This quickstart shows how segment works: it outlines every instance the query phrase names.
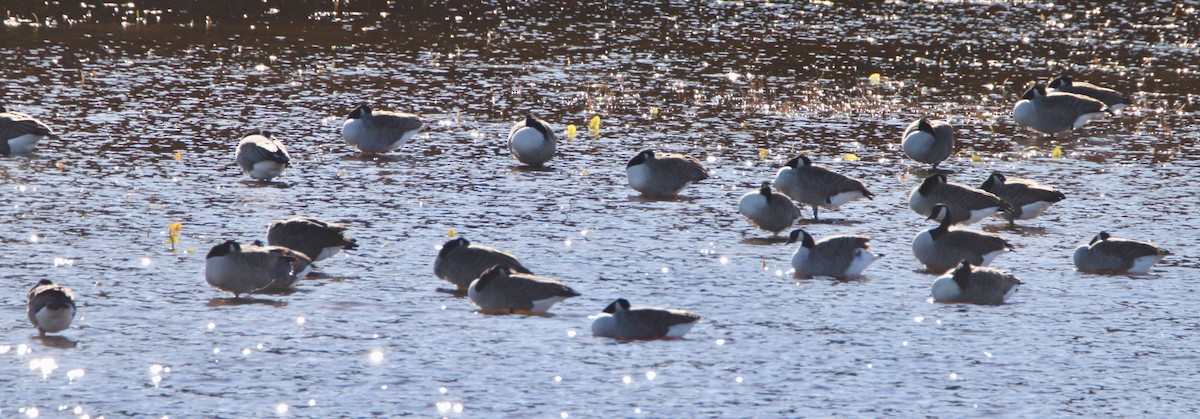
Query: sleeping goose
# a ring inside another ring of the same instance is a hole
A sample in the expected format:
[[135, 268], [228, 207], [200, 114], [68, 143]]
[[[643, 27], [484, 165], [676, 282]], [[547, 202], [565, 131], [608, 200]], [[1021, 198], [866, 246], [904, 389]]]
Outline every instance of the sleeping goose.
[[1112, 237], [1106, 232], [1101, 232], [1090, 241], [1088, 245], [1084, 245], [1077, 248], [1073, 257], [1074, 264], [1079, 271], [1096, 273], [1131, 274], [1146, 274], [1153, 265], [1172, 253], [1150, 243]]
[[787, 244], [799, 241], [802, 245], [793, 253], [791, 264], [797, 276], [829, 276], [839, 278], [859, 276], [871, 263], [883, 256], [872, 253], [868, 237], [843, 235], [827, 237], [815, 243], [812, 236], [801, 229], [791, 231]]
[[993, 172], [981, 186], [982, 190], [995, 194], [1009, 204], [1010, 208], [997, 216], [1008, 220], [1011, 226], [1015, 220], [1027, 220], [1037, 217], [1051, 205], [1065, 199], [1065, 195], [1051, 187], [1043, 185], [1028, 179], [1009, 178], [999, 172]]
[[358, 248], [355, 239], [346, 236], [347, 226], [342, 224], [325, 222], [309, 217], [297, 217], [287, 220], [275, 220], [269, 225], [267, 233], [267, 243], [274, 246], [281, 246], [301, 252], [314, 262], [324, 260], [335, 255], [343, 250], [348, 250]]
[[760, 190], [745, 194], [739, 201], [739, 211], [754, 226], [760, 229], [771, 232], [776, 235], [780, 232], [790, 227], [801, 215], [800, 211], [788, 196], [771, 192], [770, 182], [762, 182]]
[[424, 125], [418, 117], [412, 114], [383, 111], [373, 111], [369, 105], [363, 104], [354, 109], [347, 117], [342, 129], [342, 136], [346, 143], [365, 153], [380, 153], [398, 149], [423, 129]]
[[1015, 104], [1013, 110], [1013, 118], [1020, 125], [1048, 135], [1053, 135], [1060, 132], [1079, 129], [1090, 120], [1104, 116], [1110, 109], [1103, 102], [1087, 96], [1071, 93], [1059, 92], [1047, 93], [1045, 86], [1041, 84], [1036, 84], [1023, 94], [1022, 99]]
[[494, 266], [486, 271], [470, 284], [467, 296], [486, 313], [505, 313], [538, 314], [545, 313], [555, 304], [568, 298], [580, 296], [580, 294], [560, 281], [521, 273], [513, 273], [510, 268], [503, 266]]
[[938, 173], [925, 178], [922, 183], [912, 190], [909, 197], [910, 208], [919, 215], [926, 216], [930, 215], [934, 206], [940, 204], [946, 205], [956, 217], [951, 221], [955, 224], [961, 223], [970, 224], [1009, 209], [1009, 205], [999, 197], [989, 192], [964, 185], [959, 183], [949, 182], [944, 174]]
[[65, 286], [56, 284], [49, 280], [43, 279], [36, 284], [29, 292], [27, 298], [27, 315], [30, 322], [38, 331], [41, 337], [48, 333], [56, 333], [67, 329], [71, 324], [76, 313], [76, 308], [74, 300], [74, 295], [71, 289]]
[[251, 245], [243, 247], [234, 241], [230, 240], [212, 247], [206, 256], [205, 267], [205, 278], [208, 283], [219, 290], [233, 293], [236, 298], [244, 294], [264, 289], [290, 286], [311, 265], [310, 261], [302, 260], [303, 255], [297, 252], [288, 252], [282, 248]]
[[964, 260], [978, 266], [988, 266], [998, 255], [1015, 249], [1006, 240], [996, 235], [974, 230], [951, 228], [953, 214], [945, 214], [951, 211], [944, 205], [936, 205], [929, 216], [930, 220], [941, 218], [939, 226], [922, 232], [915, 236], [912, 243], [912, 249], [915, 257], [931, 271], [940, 271], [952, 268]]
[[848, 202], [865, 197], [872, 200], [874, 196], [860, 181], [835, 172], [821, 165], [814, 164], [806, 155], [802, 155], [787, 162], [785, 166], [778, 171], [774, 183], [775, 188], [784, 194], [801, 203], [813, 207], [814, 220], [818, 220], [818, 207], [824, 207], [828, 209], [834, 209]]
[[503, 266], [519, 273], [533, 275], [531, 271], [527, 269], [514, 257], [491, 247], [476, 245], [461, 237], [444, 242], [434, 262], [434, 272], [436, 276], [453, 284], [461, 291], [467, 291], [471, 283], [485, 271], [495, 266]]
[[936, 279], [932, 285], [931, 293], [934, 301], [944, 303], [963, 303], [987, 305], [1000, 305], [1005, 303], [1018, 289], [1023, 282], [1009, 272], [997, 269], [975, 266], [964, 260], [953, 270]]
[[508, 146], [511, 153], [521, 163], [531, 166], [542, 166], [556, 155], [556, 137], [548, 123], [529, 114], [523, 121], [519, 121], [511, 128], [508, 139]]
[[277, 276], [273, 282], [263, 290], [291, 290], [296, 282], [311, 273], [314, 267], [313, 262], [308, 256], [296, 250], [282, 246], [266, 245], [260, 240], [256, 240], [242, 249], [245, 251], [260, 251], [269, 252], [280, 255], [292, 263], [292, 271], [291, 275], [283, 276]]
[[911, 123], [903, 133], [902, 150], [907, 157], [918, 162], [932, 164], [932, 169], [936, 170], [939, 163], [945, 160], [952, 154], [954, 146], [954, 135], [953, 128], [949, 123], [939, 120], [931, 120], [923, 117]]
[[35, 149], [38, 142], [45, 138], [56, 138], [51, 129], [43, 122], [26, 114], [8, 110], [0, 105], [0, 155], [29, 154]]
[[617, 300], [606, 307], [594, 320], [592, 326], [593, 336], [621, 339], [682, 338], [701, 317], [688, 311], [650, 307], [632, 307], [628, 301], [622, 298]]
[[688, 185], [708, 178], [708, 171], [697, 159], [683, 155], [666, 153], [656, 153], [651, 150], [644, 150], [638, 154], [627, 163], [627, 174], [629, 186], [644, 195], [656, 197], [672, 197], [677, 195], [682, 189]]
[[270, 180], [281, 175], [290, 163], [290, 156], [281, 142], [275, 139], [269, 131], [263, 130], [256, 130], [246, 135], [240, 142], [236, 151], [235, 160], [245, 174], [256, 180]]
[[1049, 91], [1057, 92], [1074, 93], [1090, 97], [1099, 100], [1113, 110], [1118, 110], [1132, 104], [1130, 99], [1115, 90], [1080, 81], [1075, 81], [1067, 76], [1061, 76], [1052, 80], [1048, 85]]

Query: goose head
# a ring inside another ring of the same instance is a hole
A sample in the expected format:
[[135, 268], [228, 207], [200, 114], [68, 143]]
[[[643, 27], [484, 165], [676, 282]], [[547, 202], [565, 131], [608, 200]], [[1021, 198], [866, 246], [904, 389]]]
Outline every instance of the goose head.
[[998, 172], [993, 172], [985, 181], [981, 186], [983, 190], [994, 193], [997, 188], [1004, 185], [1007, 180], [1006, 176]]
[[955, 301], [969, 285], [972, 268], [969, 262], [964, 260], [960, 262], [959, 266], [953, 271], [942, 276], [937, 279], [932, 286], [931, 293], [936, 301]]
[[934, 129], [932, 125], [926, 117], [921, 117], [918, 122], [918, 130], [926, 133], [930, 135], [934, 135]]
[[938, 186], [948, 182], [947, 177], [943, 174], [934, 174], [924, 179], [917, 191], [922, 195], [928, 195]]
[[1072, 85], [1072, 80], [1070, 77], [1063, 75], [1065, 76], [1060, 76], [1050, 81], [1048, 85], [1049, 88], [1059, 90], [1065, 88], [1070, 88]]
[[548, 127], [546, 126], [540, 121], [531, 114], [527, 114], [525, 121], [525, 126], [531, 128], [535, 129], [544, 135], [550, 134], [548, 131]]
[[644, 163], [655, 158], [654, 152], [651, 150], [644, 150], [631, 159], [627, 164], [627, 168], [639, 165]]
[[629, 310], [631, 306], [629, 302], [625, 298], [620, 298], [615, 301], [607, 306], [602, 312], [604, 313], [613, 314]]
[[1092, 239], [1089, 243], [1089, 245], [1093, 245], [1099, 242], [1107, 240], [1111, 237], [1109, 233], [1102, 231]]
[[217, 245], [210, 249], [210, 250], [206, 256], [206, 259], [226, 256], [230, 254], [241, 252], [241, 247], [236, 241], [228, 240], [223, 243]]
[[460, 237], [458, 238], [452, 239], [444, 243], [438, 253], [438, 257], [443, 257], [451, 251], [459, 247], [465, 248], [469, 246], [470, 242], [464, 238]]
[[794, 243], [798, 241], [801, 242], [801, 246], [807, 248], [812, 248], [815, 244], [813, 238], [810, 234], [805, 231], [801, 229], [796, 229], [789, 234], [789, 238], [786, 244], [790, 244]]
[[476, 291], [482, 291], [494, 280], [501, 278], [507, 277], [511, 274], [511, 270], [507, 267], [496, 265], [483, 272], [475, 282], [474, 287]]
[[773, 195], [772, 191], [770, 187], [770, 183], [763, 181], [760, 186], [759, 192], [767, 201], [769, 203]]
[[1044, 97], [1047, 95], [1046, 86], [1040, 83], [1036, 83], [1023, 93], [1021, 99], [1026, 100], [1032, 100]]
[[371, 114], [371, 110], [370, 106], [366, 104], [362, 104], [357, 107], [353, 110], [350, 113], [347, 117], [347, 119], [359, 119], [365, 117], [369, 117]]

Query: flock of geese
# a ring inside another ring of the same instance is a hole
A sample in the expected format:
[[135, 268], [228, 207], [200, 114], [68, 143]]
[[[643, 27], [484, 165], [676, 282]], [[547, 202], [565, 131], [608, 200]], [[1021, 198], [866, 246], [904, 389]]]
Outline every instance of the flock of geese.
[[[1006, 302], [1023, 282], [1011, 273], [986, 266], [1015, 247], [999, 235], [958, 227], [995, 216], [1013, 223], [1037, 217], [1065, 196], [1054, 188], [1029, 180], [993, 173], [977, 188], [951, 181], [937, 166], [955, 152], [953, 127], [948, 122], [923, 118], [909, 124], [902, 135], [902, 152], [912, 160], [931, 165], [932, 173], [908, 194], [910, 209], [939, 225], [918, 233], [912, 241], [913, 256], [932, 272], [945, 272], [931, 285], [931, 296], [937, 302], [999, 305]], [[205, 278], [210, 285], [235, 296], [267, 290], [288, 289], [313, 269], [313, 264], [358, 246], [347, 234], [348, 226], [307, 217], [273, 221], [268, 227], [266, 241], [241, 244], [232, 240], [215, 245], [206, 255]], [[562, 281], [537, 276], [512, 255], [459, 237], [445, 242], [434, 259], [434, 275], [454, 285], [485, 313], [545, 314], [555, 303], [581, 295]], [[739, 198], [739, 211], [754, 227], [777, 235], [793, 226], [803, 215], [796, 203], [811, 207], [813, 220], [817, 222], [820, 208], [835, 209], [854, 200], [875, 198], [865, 184], [801, 155], [788, 161], [773, 180]], [[1013, 119], [1020, 125], [1048, 135], [1081, 128], [1085, 123], [1132, 103], [1118, 92], [1062, 76], [1047, 84], [1033, 83], [1013, 107]], [[872, 253], [868, 236], [840, 235], [817, 239], [801, 228], [789, 232], [787, 243], [799, 243], [790, 260], [797, 276], [857, 277], [882, 255]], [[701, 318], [689, 311], [633, 306], [624, 297], [609, 304], [591, 323], [594, 336], [624, 339], [679, 338]], [[708, 171], [696, 158], [644, 149], [627, 162], [626, 171], [629, 187], [648, 197], [672, 198], [690, 184], [708, 179]], [[342, 127], [343, 141], [364, 153], [381, 153], [399, 149], [425, 127], [416, 115], [375, 110], [365, 103], [349, 113]], [[1103, 231], [1073, 253], [1073, 262], [1079, 271], [1122, 274], [1142, 274], [1171, 253], [1146, 242], [1116, 238]], [[259, 130], [247, 134], [237, 146], [235, 161], [247, 176], [266, 182], [281, 175], [291, 163], [285, 147], [269, 131]], [[75, 315], [74, 294], [66, 287], [43, 279], [28, 294], [28, 318], [41, 335], [67, 329]], [[541, 166], [556, 156], [556, 136], [547, 122], [530, 115], [512, 126], [507, 142], [512, 155], [524, 165]], [[55, 136], [49, 127], [32, 116], [0, 108], [0, 154], [30, 154], [40, 140]]]

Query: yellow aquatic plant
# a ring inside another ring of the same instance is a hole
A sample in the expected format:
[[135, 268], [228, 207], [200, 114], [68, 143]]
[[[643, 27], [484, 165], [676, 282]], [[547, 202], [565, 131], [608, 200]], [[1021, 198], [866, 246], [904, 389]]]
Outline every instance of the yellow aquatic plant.
[[182, 228], [181, 222], [176, 222], [167, 226], [167, 230], [169, 237], [169, 242], [171, 245], [171, 249], [175, 251], [175, 247], [180, 241], [179, 234]]
[[860, 159], [856, 154], [850, 153], [848, 153], [843, 156], [844, 160], [851, 161], [859, 161]]
[[1053, 150], [1051, 154], [1052, 159], [1053, 158], [1062, 158], [1063, 154], [1063, 152], [1061, 146], [1056, 146]]
[[569, 124], [566, 128], [566, 138], [569, 139], [573, 139], [576, 137], [577, 129], [575, 125], [571, 124]]
[[591, 118], [588, 125], [589, 132], [593, 135], [598, 135], [600, 130], [600, 117], [597, 115]]

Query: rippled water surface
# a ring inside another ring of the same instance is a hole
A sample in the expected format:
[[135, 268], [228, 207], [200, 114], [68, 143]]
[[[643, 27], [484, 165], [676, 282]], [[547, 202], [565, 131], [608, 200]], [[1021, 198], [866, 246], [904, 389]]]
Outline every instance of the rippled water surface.
[[[0, 103], [50, 122], [63, 139], [43, 142], [33, 157], [0, 157], [0, 381], [0, 416], [256, 416], [645, 417], [887, 415], [1196, 416], [1200, 305], [1196, 291], [1197, 157], [1200, 39], [1195, 2], [974, 3], [904, 2], [714, 3], [604, 2], [581, 4], [290, 2], [261, 2], [164, 2], [172, 7], [24, 3], [0, 7]], [[955, 181], [976, 185], [994, 170], [1058, 186], [1069, 198], [1013, 231], [996, 219], [981, 223], [1018, 247], [995, 262], [1027, 282], [1008, 306], [933, 305], [928, 298], [933, 275], [919, 271], [909, 245], [915, 233], [932, 225], [908, 210], [906, 197], [925, 172], [899, 152], [900, 131], [921, 114], [947, 119], [957, 126], [960, 153], [944, 164]], [[763, 239], [736, 211], [736, 200], [800, 152], [866, 182], [877, 197], [822, 213], [830, 221], [804, 226], [812, 235], [867, 234], [884, 257], [860, 281], [792, 278], [789, 262], [793, 246]], [[236, 304], [203, 281], [203, 254], [219, 241], [261, 239], [269, 220], [304, 215], [350, 224], [361, 248], [328, 260], [294, 292]], [[431, 275], [436, 250], [452, 233], [510, 251], [540, 274], [563, 280], [582, 292], [545, 317], [481, 316], [468, 300], [436, 291], [448, 285]], [[1079, 132], [1046, 139], [1013, 124], [1009, 112], [1025, 84], [1062, 73], [1129, 92], [1136, 105]], [[705, 317], [683, 341], [617, 342], [591, 337], [588, 317], [616, 298], [695, 311]], [[688, 189], [677, 201], [642, 201], [625, 184], [624, 163], [644, 147], [686, 153], [705, 159], [713, 177]], [[344, 114], [361, 101], [422, 115], [429, 127], [401, 150], [378, 157], [358, 155], [339, 139]], [[1118, 236], [1154, 241], [1174, 253], [1145, 276], [1101, 276], [1075, 272], [1069, 254], [1102, 228]], [[552, 122], [561, 135], [569, 123], [580, 128], [545, 172], [518, 169], [503, 142], [511, 123], [531, 111]], [[79, 317], [61, 338], [39, 339], [25, 320], [25, 291], [40, 278], [63, 282], [78, 293]], [[233, 165], [232, 150], [244, 130], [270, 128], [291, 150], [295, 166], [275, 183], [252, 183]], [[184, 225], [177, 250], [167, 244], [167, 224]], [[602, 120], [598, 136], [585, 128], [594, 114]]]

